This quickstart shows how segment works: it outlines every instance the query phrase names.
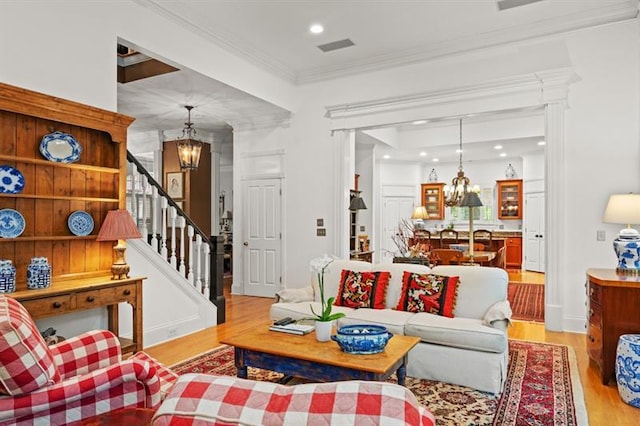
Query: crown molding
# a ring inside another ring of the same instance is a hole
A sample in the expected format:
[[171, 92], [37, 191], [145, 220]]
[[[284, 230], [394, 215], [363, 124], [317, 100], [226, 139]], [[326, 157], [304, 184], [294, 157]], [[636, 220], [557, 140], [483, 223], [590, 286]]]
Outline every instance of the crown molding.
[[492, 31], [481, 34], [438, 43], [436, 47], [410, 49], [386, 55], [381, 55], [361, 61], [353, 61], [345, 66], [337, 67], [318, 67], [302, 71], [297, 76], [296, 83], [301, 84], [310, 83], [401, 66], [430, 61], [456, 55], [492, 48], [505, 47], [534, 39], [544, 38], [604, 25], [635, 19], [639, 16], [640, 5], [634, 0], [624, 4], [620, 4], [612, 6], [604, 6], [567, 17], [563, 16], [509, 29]]
[[297, 72], [254, 46], [233, 41], [233, 36], [220, 30], [214, 33], [185, 19], [164, 7], [159, 0], [131, 0], [136, 3], [155, 12], [189, 31], [199, 35], [235, 55], [291, 83], [299, 85], [327, 80], [439, 59], [450, 56], [491, 48], [504, 47], [536, 38], [543, 38], [599, 26], [635, 19], [639, 16], [639, 0], [630, 0], [621, 4], [600, 6], [581, 13], [561, 16], [514, 28], [492, 31], [481, 34], [438, 43], [436, 47], [425, 47], [400, 51], [338, 66], [315, 67]]
[[511, 111], [529, 108], [553, 102], [566, 102], [569, 86], [580, 79], [572, 68], [558, 68], [530, 74], [520, 75], [462, 86], [419, 93], [364, 101], [355, 103], [327, 106], [325, 116], [331, 120], [331, 131], [356, 128], [367, 128], [381, 124], [395, 124], [419, 119], [455, 119], [489, 111]]
[[251, 46], [242, 46], [238, 43], [231, 41], [231, 35], [223, 35], [220, 30], [217, 34], [210, 31], [185, 19], [169, 10], [156, 0], [131, 0], [141, 6], [153, 11], [193, 33], [197, 34], [219, 46], [226, 50], [232, 54], [258, 66], [291, 83], [296, 83], [296, 73], [288, 67], [272, 57], [269, 56], [260, 50]]

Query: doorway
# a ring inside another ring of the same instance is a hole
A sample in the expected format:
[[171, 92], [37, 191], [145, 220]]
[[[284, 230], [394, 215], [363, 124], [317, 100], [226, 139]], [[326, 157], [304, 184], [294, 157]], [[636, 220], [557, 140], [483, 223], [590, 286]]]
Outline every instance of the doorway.
[[273, 297], [281, 284], [281, 261], [282, 253], [281, 214], [282, 208], [281, 179], [257, 179], [245, 181], [243, 185], [243, 228], [244, 237], [242, 245], [243, 257], [243, 294], [250, 296]]

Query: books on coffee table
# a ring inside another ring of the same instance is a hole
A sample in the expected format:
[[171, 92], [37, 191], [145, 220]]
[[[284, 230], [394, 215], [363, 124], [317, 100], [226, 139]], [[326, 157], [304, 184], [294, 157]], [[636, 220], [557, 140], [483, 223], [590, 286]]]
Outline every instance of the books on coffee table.
[[292, 323], [285, 325], [271, 325], [268, 330], [287, 333], [300, 335], [304, 335], [309, 333], [314, 330], [314, 326], [310, 325], [294, 323]]

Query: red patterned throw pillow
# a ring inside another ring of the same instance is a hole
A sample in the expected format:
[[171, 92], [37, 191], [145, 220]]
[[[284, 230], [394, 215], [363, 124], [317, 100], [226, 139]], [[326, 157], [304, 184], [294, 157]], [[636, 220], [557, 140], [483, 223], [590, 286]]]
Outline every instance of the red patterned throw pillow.
[[399, 303], [395, 309], [410, 312], [424, 312], [452, 318], [456, 300], [459, 277], [455, 276], [451, 277], [432, 274], [420, 274], [405, 271], [403, 277], [403, 285]]
[[363, 308], [384, 309], [385, 305], [386, 293], [390, 277], [390, 273], [385, 271], [375, 272], [357, 272], [349, 270], [342, 270], [339, 291], [334, 305], [355, 308]]

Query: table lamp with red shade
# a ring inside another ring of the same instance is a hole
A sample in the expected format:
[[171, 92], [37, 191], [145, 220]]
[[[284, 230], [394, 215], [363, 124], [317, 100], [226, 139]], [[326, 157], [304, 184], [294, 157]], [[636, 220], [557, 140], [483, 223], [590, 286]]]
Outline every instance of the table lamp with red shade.
[[125, 259], [126, 244], [125, 240], [132, 239], [143, 238], [142, 237], [130, 213], [126, 210], [112, 210], [108, 212], [97, 237], [97, 241], [117, 241], [113, 248], [115, 260], [111, 267], [112, 279], [118, 279], [129, 278], [129, 274], [130, 268]]

